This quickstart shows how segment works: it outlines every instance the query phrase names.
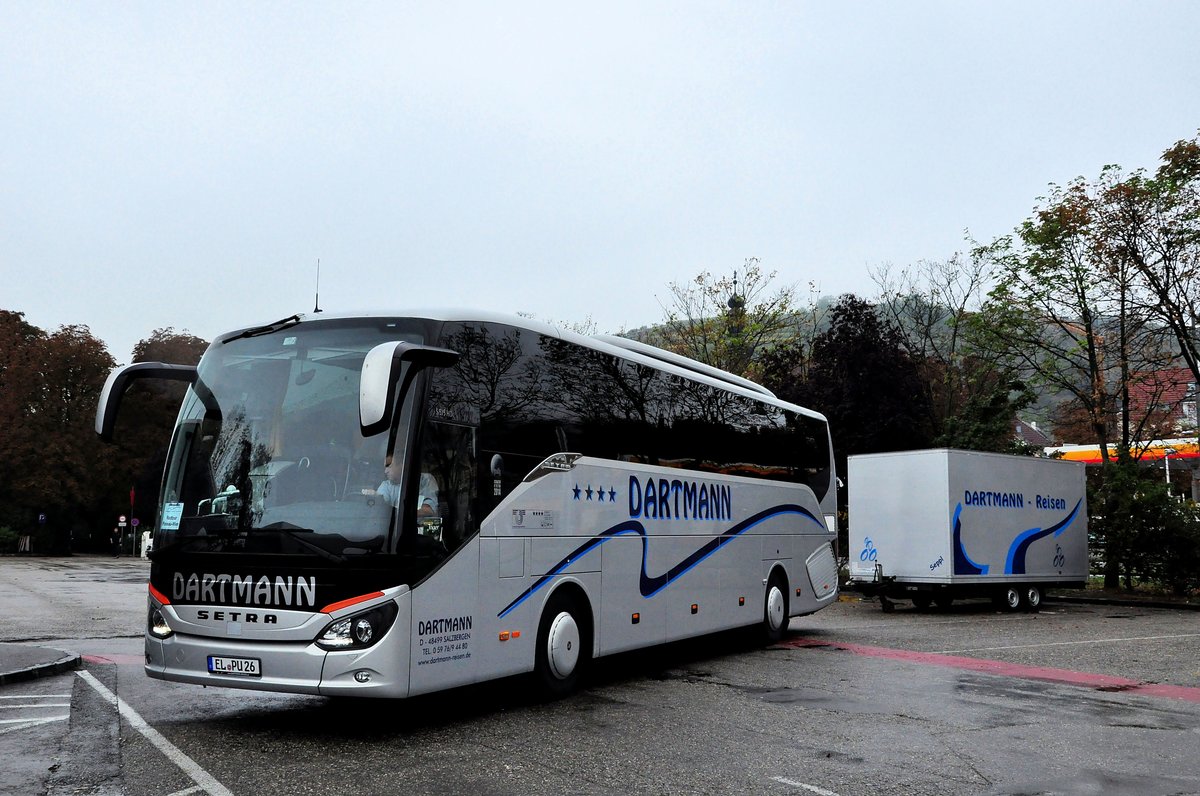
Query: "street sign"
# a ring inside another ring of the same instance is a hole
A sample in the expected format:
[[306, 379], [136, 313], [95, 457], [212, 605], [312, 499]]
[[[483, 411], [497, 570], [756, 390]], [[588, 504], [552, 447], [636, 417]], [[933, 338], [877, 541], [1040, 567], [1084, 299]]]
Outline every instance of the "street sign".
[[120, 515], [119, 518], [119, 522], [122, 524], [126, 523], [127, 519], [128, 518], [124, 515]]
[[47, 517], [45, 513], [39, 513], [38, 518], [38, 523], [43, 525], [47, 522]]
[[134, 528], [139, 526], [139, 519], [135, 517], [131, 519], [131, 524]]

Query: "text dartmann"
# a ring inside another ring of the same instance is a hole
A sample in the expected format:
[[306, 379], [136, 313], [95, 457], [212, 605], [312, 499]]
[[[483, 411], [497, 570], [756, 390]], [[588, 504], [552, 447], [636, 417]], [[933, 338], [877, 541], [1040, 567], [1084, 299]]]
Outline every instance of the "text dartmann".
[[172, 600], [233, 605], [258, 605], [314, 607], [316, 598], [316, 577], [265, 576], [193, 573], [185, 577], [183, 573], [175, 572], [172, 579]]

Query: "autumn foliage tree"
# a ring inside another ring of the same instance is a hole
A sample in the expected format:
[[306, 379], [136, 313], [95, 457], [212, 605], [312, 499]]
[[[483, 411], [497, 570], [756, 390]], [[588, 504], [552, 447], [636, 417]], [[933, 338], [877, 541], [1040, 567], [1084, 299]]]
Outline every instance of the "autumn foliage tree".
[[[62, 552], [101, 548], [118, 515], [130, 513], [131, 489], [139, 496], [133, 515], [153, 519], [162, 456], [183, 392], [142, 381], [128, 396], [116, 445], [102, 443], [93, 430], [99, 394], [116, 361], [85, 325], [69, 325], [49, 333], [28, 323], [21, 312], [0, 311], [0, 529], [7, 529], [0, 539], [0, 550], [15, 545], [16, 535], [33, 535], [35, 552]], [[195, 364], [205, 346], [204, 340], [170, 329], [158, 329], [134, 349], [134, 361], [159, 360]]]
[[[131, 515], [149, 523], [156, 518], [158, 494], [169, 441], [186, 387], [182, 382], [148, 379], [135, 382], [125, 396], [115, 436], [116, 444], [121, 453], [122, 472], [130, 486], [133, 499], [130, 508]], [[172, 327], [158, 328], [134, 346], [131, 362], [159, 362], [190, 365], [196, 364], [207, 347], [208, 342], [185, 330], [177, 331]]]
[[1153, 176], [1139, 170], [1128, 176], [1117, 166], [1106, 166], [1096, 180], [1078, 178], [1062, 188], [1055, 185], [1013, 237], [997, 240], [988, 250], [1000, 265], [1000, 276], [980, 317], [980, 328], [993, 347], [1017, 359], [1036, 383], [1070, 398], [1059, 407], [1060, 430], [1073, 430], [1117, 458], [1114, 464], [1105, 457], [1089, 504], [1097, 520], [1092, 529], [1105, 543], [1105, 582], [1112, 587], [1140, 566], [1136, 550], [1151, 542], [1129, 507], [1137, 505], [1140, 518], [1147, 516], [1134, 442], [1172, 433], [1157, 400], [1131, 401], [1133, 389], [1146, 396], [1147, 375], [1176, 364], [1177, 357], [1200, 379], [1196, 329], [1200, 321], [1200, 140], [1179, 142], [1164, 153], [1162, 166]]
[[0, 438], [0, 525], [19, 533], [37, 536], [40, 549], [66, 551], [71, 533], [83, 538], [100, 523], [111, 488], [113, 451], [104, 447], [92, 430], [96, 404], [106, 376], [115, 363], [100, 340], [93, 337], [86, 326], [65, 326], [49, 334], [27, 323], [21, 313], [0, 310]]

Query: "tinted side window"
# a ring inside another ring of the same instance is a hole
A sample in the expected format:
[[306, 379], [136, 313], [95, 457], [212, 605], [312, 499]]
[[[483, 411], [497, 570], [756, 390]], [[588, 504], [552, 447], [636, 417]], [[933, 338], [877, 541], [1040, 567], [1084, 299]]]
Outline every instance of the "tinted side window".
[[830, 487], [831, 473], [830, 448], [828, 428], [826, 422], [807, 416], [788, 413], [787, 419], [795, 464], [801, 480], [812, 489], [818, 500], [823, 500]]
[[462, 355], [457, 367], [437, 373], [435, 392], [452, 393], [479, 413], [478, 459], [480, 499], [491, 502], [489, 509], [537, 464], [554, 452], [567, 450], [595, 457], [735, 475], [806, 483], [821, 500], [828, 488], [830, 462], [825, 424], [712, 386], [558, 339], [501, 324], [448, 324], [441, 343]]
[[[476, 475], [475, 427], [436, 420], [435, 412], [431, 411], [422, 429], [422, 435], [418, 450], [419, 475], [417, 521], [419, 533], [443, 544], [447, 552], [452, 552], [478, 530], [477, 509], [478, 485]], [[431, 410], [438, 408], [437, 402], [430, 402]]]
[[548, 395], [553, 396], [553, 404], [547, 407], [547, 416], [555, 417], [561, 440], [569, 450], [596, 457], [635, 462], [659, 463], [661, 429], [670, 421], [663, 411], [669, 404], [660, 400], [661, 374], [653, 368], [633, 364], [603, 352], [544, 336], [541, 341], [544, 354], [544, 378]]
[[501, 324], [481, 323], [458, 323], [445, 325], [440, 344], [460, 353], [460, 360], [454, 367], [437, 371], [431, 382], [431, 394], [452, 418], [470, 417], [476, 428], [475, 479], [481, 505], [478, 516], [482, 518], [538, 464], [554, 452], [562, 450], [550, 398], [547, 393], [538, 335], [529, 331]]

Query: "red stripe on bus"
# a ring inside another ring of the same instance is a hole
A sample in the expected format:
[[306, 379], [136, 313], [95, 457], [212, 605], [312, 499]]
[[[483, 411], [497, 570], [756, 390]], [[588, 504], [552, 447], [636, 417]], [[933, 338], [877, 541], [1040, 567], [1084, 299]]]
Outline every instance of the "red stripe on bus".
[[379, 591], [333, 603], [321, 609], [322, 613], [330, 614], [347, 607], [384, 596], [383, 591]]
[[158, 590], [151, 584], [148, 584], [149, 594], [162, 605], [169, 605], [170, 603], [169, 599]]
[[1034, 680], [1101, 690], [1177, 699], [1200, 703], [1200, 688], [1145, 682], [1117, 676], [1011, 663], [952, 655], [887, 648], [807, 638], [799, 638], [783, 642], [779, 646], [799, 648], [826, 648], [846, 651], [858, 655], [972, 671], [988, 674]]

